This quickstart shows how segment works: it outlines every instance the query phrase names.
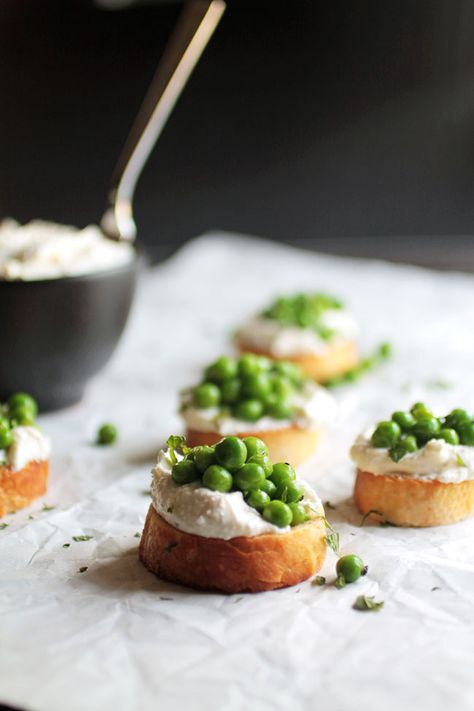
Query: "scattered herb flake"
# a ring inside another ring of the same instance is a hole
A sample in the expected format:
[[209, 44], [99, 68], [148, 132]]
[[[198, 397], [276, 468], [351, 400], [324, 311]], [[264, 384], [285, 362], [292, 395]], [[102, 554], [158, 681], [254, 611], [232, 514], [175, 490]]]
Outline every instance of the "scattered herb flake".
[[324, 576], [320, 576], [318, 575], [312, 580], [311, 584], [314, 586], [322, 586], [326, 584], [326, 579]]
[[376, 602], [372, 596], [361, 595], [358, 596], [353, 605], [353, 609], [361, 611], [379, 611], [384, 605], [383, 601]]
[[380, 511], [375, 509], [370, 509], [370, 510], [366, 512], [363, 516], [359, 525], [359, 527], [363, 527], [366, 521], [371, 515], [375, 515], [379, 516], [384, 517], [384, 513]]
[[334, 529], [324, 516], [320, 516], [325, 526], [329, 531], [325, 538], [327, 546], [331, 548], [336, 554], [339, 549], [339, 533], [334, 530]]
[[9, 524], [5, 522], [1, 522], [3, 523], [0, 523], [0, 530], [4, 530]]
[[238, 603], [244, 599], [241, 595], [240, 597], [237, 597], [233, 602], [235, 603], [233, 604]]
[[73, 541], [78, 542], [83, 542], [91, 540], [93, 537], [94, 536], [86, 535], [77, 535], [79, 536], [74, 536], [72, 537]]
[[332, 510], [335, 510], [336, 508], [329, 500], [324, 503], [325, 508]]
[[456, 460], [459, 467], [466, 467], [467, 465], [459, 454], [456, 455]]
[[64, 543], [62, 547], [65, 548], [66, 548], [70, 547], [70, 543]]
[[29, 515], [28, 518], [30, 520], [34, 520], [34, 517], [31, 515]]
[[169, 601], [171, 601], [175, 598], [164, 596], [160, 596], [160, 600]]
[[337, 589], [341, 589], [346, 586], [346, 581], [343, 575], [339, 575], [336, 579], [334, 584]]
[[134, 535], [135, 538], [139, 538], [141, 537], [141, 533], [140, 532], [136, 532]]
[[452, 384], [448, 381], [441, 378], [437, 379], [435, 379], [427, 383], [428, 387], [440, 389], [447, 389], [452, 388]]
[[437, 591], [441, 589], [441, 588], [437, 586], [433, 586], [435, 587], [432, 587], [431, 591], [434, 592], [432, 591]]
[[149, 489], [145, 489], [140, 492], [142, 496], [146, 496], [150, 497], [151, 495], [151, 490]]
[[83, 573], [87, 571], [88, 570], [88, 566], [83, 566], [79, 568], [79, 573]]
[[50, 511], [55, 509], [57, 507], [54, 505], [49, 505], [45, 503], [44, 502], [42, 509], [43, 513], [44, 512]]

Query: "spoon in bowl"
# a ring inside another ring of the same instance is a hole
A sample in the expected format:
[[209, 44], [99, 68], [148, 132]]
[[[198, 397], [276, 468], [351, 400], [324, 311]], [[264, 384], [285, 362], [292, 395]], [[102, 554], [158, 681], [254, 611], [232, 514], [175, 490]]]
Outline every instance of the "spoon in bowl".
[[109, 196], [109, 206], [101, 221], [101, 228], [107, 237], [116, 241], [134, 242], [137, 230], [133, 215], [133, 197], [136, 184], [144, 166], [175, 105], [221, 18], [226, 6], [224, 0], [191, 0], [185, 7], [163, 55], [148, 91], [127, 139], [113, 174]]

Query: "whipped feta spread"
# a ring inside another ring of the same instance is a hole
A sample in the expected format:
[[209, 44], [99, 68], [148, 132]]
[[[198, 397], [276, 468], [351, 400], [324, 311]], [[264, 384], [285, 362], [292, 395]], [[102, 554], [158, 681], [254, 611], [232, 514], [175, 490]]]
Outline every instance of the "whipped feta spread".
[[41, 280], [88, 274], [121, 266], [131, 261], [134, 255], [133, 247], [126, 243], [117, 243], [107, 239], [96, 225], [91, 225], [81, 230], [74, 227], [39, 220], [35, 220], [23, 225], [9, 218], [0, 222], [0, 278], [8, 280]]
[[354, 340], [358, 334], [358, 327], [353, 315], [344, 309], [328, 309], [321, 315], [321, 325], [334, 331], [334, 335], [328, 339], [322, 339], [314, 329], [283, 325], [276, 320], [258, 316], [251, 319], [238, 330], [237, 337], [243, 346], [262, 352], [268, 353], [275, 357], [282, 358], [295, 356], [304, 354], [319, 355], [325, 352], [329, 345], [333, 345], [339, 341]]
[[50, 454], [50, 442], [36, 427], [30, 426], [19, 426], [12, 429], [13, 441], [6, 453], [6, 458], [3, 463], [14, 471], [22, 470], [30, 461], [43, 461], [48, 459]]
[[188, 429], [203, 432], [216, 432], [224, 436], [239, 433], [272, 431], [278, 429], [282, 429], [295, 425], [303, 429], [316, 429], [322, 426], [330, 424], [335, 420], [337, 412], [337, 405], [333, 396], [324, 388], [307, 379], [301, 391], [297, 391], [289, 403], [295, 408], [294, 417], [290, 420], [280, 420], [265, 416], [254, 422], [239, 420], [227, 414], [222, 414], [219, 407], [214, 407], [203, 409], [196, 408], [192, 405], [189, 392], [184, 394], [182, 402], [181, 414]]
[[462, 445], [453, 445], [439, 439], [432, 439], [425, 445], [415, 452], [407, 454], [397, 462], [391, 460], [388, 448], [374, 448], [371, 442], [372, 430], [358, 436], [350, 451], [351, 457], [359, 469], [377, 475], [390, 475], [405, 476], [422, 480], [434, 480], [444, 483], [457, 483], [474, 478], [474, 447]]
[[[172, 465], [165, 451], [161, 451], [156, 465], [152, 472], [152, 484], [151, 489], [153, 505], [158, 514], [176, 529], [204, 537], [228, 540], [240, 536], [251, 537], [263, 534], [280, 534], [287, 533], [291, 527], [278, 527], [264, 520], [260, 514], [245, 502], [242, 492], [221, 493], [202, 486], [197, 482], [180, 486], [175, 483], [171, 476]], [[305, 490], [304, 499], [300, 502], [313, 512], [315, 516], [324, 515], [324, 510], [321, 501], [312, 488], [304, 480], [300, 480]]]

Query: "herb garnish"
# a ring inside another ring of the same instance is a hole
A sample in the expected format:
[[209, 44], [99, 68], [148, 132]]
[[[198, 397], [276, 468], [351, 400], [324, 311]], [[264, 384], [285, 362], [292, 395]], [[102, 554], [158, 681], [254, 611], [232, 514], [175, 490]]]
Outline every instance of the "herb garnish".
[[88, 570], [88, 566], [83, 566], [79, 568], [79, 573], [83, 573], [87, 571]]
[[312, 580], [311, 584], [314, 586], [322, 586], [326, 584], [326, 579], [324, 576], [320, 576], [318, 575]]
[[382, 343], [371, 356], [362, 359], [358, 365], [341, 375], [331, 378], [324, 383], [326, 387], [331, 388], [359, 380], [362, 375], [373, 369], [392, 356], [392, 346], [388, 343]]
[[141, 537], [141, 533], [140, 532], [136, 532], [134, 535], [135, 538], [139, 538]]
[[77, 535], [79, 536], [74, 536], [72, 537], [73, 541], [78, 542], [83, 542], [91, 540], [94, 537], [90, 535]]
[[324, 507], [331, 510], [335, 510], [336, 509], [336, 505], [335, 507], [329, 500], [324, 503]]
[[371, 509], [363, 515], [359, 527], [363, 527], [363, 526], [368, 518], [373, 515], [382, 517], [382, 519], [379, 523], [379, 527], [396, 527], [396, 524], [384, 518], [384, 513], [380, 511], [375, 509]]
[[61, 546], [64, 548], [66, 548], [70, 547], [70, 543], [65, 543]]
[[45, 503], [44, 502], [42, 509], [43, 513], [44, 512], [50, 511], [55, 509], [57, 507], [54, 505], [49, 505]]
[[177, 453], [185, 455], [189, 453], [190, 449], [186, 444], [186, 437], [177, 435], [172, 435], [167, 439], [168, 455], [173, 465], [178, 462]]
[[457, 454], [456, 457], [456, 459], [458, 466], [462, 467], [466, 467], [467, 465], [459, 454]]
[[319, 516], [322, 520], [325, 526], [329, 531], [325, 538], [325, 541], [328, 547], [330, 548], [337, 554], [339, 547], [339, 533], [334, 530], [334, 529], [324, 516]]
[[151, 496], [151, 490], [149, 489], [145, 489], [147, 490], [143, 490], [140, 492], [142, 496]]
[[1, 522], [3, 523], [0, 523], [0, 530], [4, 530], [9, 524], [5, 522]]
[[353, 605], [353, 609], [361, 611], [379, 611], [384, 605], [383, 601], [376, 602], [373, 596], [359, 595]]

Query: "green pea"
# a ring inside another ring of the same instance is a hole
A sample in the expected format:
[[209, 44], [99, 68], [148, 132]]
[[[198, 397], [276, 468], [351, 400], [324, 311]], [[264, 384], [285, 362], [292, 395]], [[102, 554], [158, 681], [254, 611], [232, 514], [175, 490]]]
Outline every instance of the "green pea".
[[14, 394], [9, 398], [8, 403], [8, 407], [10, 411], [15, 409], [18, 407], [24, 408], [32, 413], [34, 419], [38, 412], [38, 407], [36, 402], [33, 397], [26, 393], [22, 392], [19, 392]]
[[426, 414], [417, 417], [416, 424], [413, 426], [412, 431], [413, 435], [421, 442], [426, 442], [437, 436], [441, 428], [439, 420], [432, 415]]
[[247, 459], [248, 463], [253, 463], [257, 464], [262, 467], [267, 478], [271, 475], [273, 470], [273, 466], [269, 457], [267, 454], [263, 454], [259, 455], [255, 455]]
[[274, 370], [277, 374], [286, 378], [296, 385], [298, 385], [303, 381], [304, 377], [303, 373], [300, 367], [297, 365], [288, 361], [277, 361], [274, 365]]
[[234, 475], [234, 482], [236, 487], [244, 491], [248, 491], [254, 489], [259, 489], [265, 480], [265, 473], [262, 467], [255, 463], [245, 463]]
[[402, 436], [399, 442], [400, 446], [408, 453], [412, 453], [418, 450], [418, 444], [415, 436], [410, 435]]
[[455, 429], [449, 428], [442, 428], [437, 435], [437, 438], [445, 441], [449, 444], [454, 445], [458, 445], [460, 441], [459, 435]]
[[360, 557], [354, 554], [350, 554], [340, 558], [337, 562], [336, 569], [337, 575], [343, 577], [345, 583], [352, 583], [354, 582], [367, 573], [367, 568]]
[[195, 447], [192, 451], [193, 459], [195, 464], [200, 473], [204, 473], [209, 466], [216, 463], [216, 455], [213, 447], [209, 446], [203, 445]]
[[379, 448], [388, 448], [393, 446], [399, 438], [401, 434], [401, 428], [395, 421], [382, 421], [377, 426], [372, 436], [371, 441], [374, 447]]
[[242, 384], [242, 393], [245, 398], [264, 400], [272, 392], [272, 382], [270, 377], [267, 373], [261, 372], [259, 373], [250, 375], [245, 377]]
[[433, 414], [431, 412], [423, 402], [417, 402], [412, 406], [410, 411], [413, 416], [417, 419], [420, 417]]
[[113, 424], [105, 423], [99, 429], [97, 435], [97, 444], [102, 445], [111, 445], [117, 440], [118, 434], [117, 428]]
[[276, 485], [269, 479], [268, 478], [261, 484], [260, 489], [263, 491], [271, 498], [275, 498], [276, 493], [277, 489]]
[[259, 511], [263, 511], [265, 507], [270, 501], [269, 495], [260, 489], [253, 489], [247, 494], [245, 498], [247, 503], [252, 507]]
[[273, 365], [273, 361], [269, 358], [265, 356], [259, 356], [258, 358], [258, 362], [260, 370], [261, 371], [270, 371]]
[[268, 455], [268, 448], [265, 442], [259, 438], [252, 436], [244, 437], [243, 441], [246, 447], [248, 454], [249, 458], [254, 456], [261, 455]]
[[235, 404], [233, 408], [233, 414], [236, 418], [244, 421], [255, 422], [263, 416], [264, 412], [264, 405], [260, 400], [254, 399], [247, 399]]
[[279, 527], [285, 527], [291, 524], [293, 516], [291, 508], [286, 504], [278, 500], [273, 500], [268, 503], [263, 510], [263, 518], [273, 524]]
[[445, 420], [445, 426], [448, 428], [452, 428], [456, 429], [463, 422], [470, 422], [472, 419], [472, 415], [467, 411], [463, 409], [457, 408], [451, 411]]
[[238, 401], [240, 396], [241, 390], [241, 381], [237, 378], [233, 378], [222, 383], [220, 387], [221, 397], [222, 403], [227, 404], [232, 404]]
[[461, 444], [469, 446], [474, 446], [474, 423], [472, 422], [464, 421], [459, 424], [457, 430], [460, 440]]
[[172, 477], [176, 484], [182, 485], [190, 483], [200, 478], [200, 473], [195, 463], [189, 460], [182, 460], [174, 465], [172, 469]]
[[204, 473], [202, 479], [204, 486], [213, 490], [225, 493], [229, 492], [232, 488], [233, 484], [233, 478], [230, 472], [224, 467], [217, 465], [210, 465]]
[[216, 383], [222, 383], [225, 381], [235, 378], [238, 372], [238, 367], [237, 362], [235, 359], [228, 356], [221, 356], [214, 362], [205, 369], [205, 377], [206, 381], [210, 381]]
[[247, 377], [259, 373], [261, 369], [261, 364], [259, 356], [251, 353], [245, 353], [239, 358], [238, 363], [238, 371], [243, 377]]
[[229, 436], [220, 441], [215, 447], [215, 452], [218, 463], [229, 470], [234, 471], [239, 469], [245, 464], [247, 457], [247, 451], [246, 446], [242, 440], [234, 436]]
[[10, 447], [13, 442], [13, 436], [9, 422], [6, 418], [0, 417], [0, 449], [6, 449]]
[[9, 414], [11, 422], [16, 425], [25, 426], [30, 426], [35, 424], [35, 416], [32, 410], [27, 407], [18, 405], [12, 409], [9, 409]]
[[295, 391], [295, 386], [289, 378], [282, 376], [276, 376], [273, 381], [273, 393], [280, 399], [287, 399], [293, 395]]
[[293, 416], [294, 412], [294, 408], [287, 400], [281, 399], [268, 406], [267, 411], [269, 416], [275, 419], [280, 420], [290, 420]]
[[281, 462], [273, 465], [273, 469], [272, 474], [270, 478], [277, 487], [284, 486], [288, 485], [290, 482], [295, 480], [296, 474], [293, 468], [290, 464]]
[[203, 383], [195, 388], [193, 392], [193, 401], [195, 406], [199, 409], [204, 409], [219, 405], [220, 401], [220, 391], [218, 386], [212, 383]]
[[410, 430], [416, 422], [415, 418], [411, 412], [399, 411], [395, 411], [392, 416], [392, 420], [398, 424], [402, 431], [406, 432]]
[[289, 481], [286, 483], [282, 484], [277, 487], [275, 498], [283, 500], [286, 503], [295, 503], [300, 501], [304, 496], [305, 491], [304, 487], [300, 482], [294, 481]]
[[292, 518], [291, 525], [293, 526], [301, 524], [307, 521], [309, 517], [303, 505], [295, 502], [288, 503], [288, 505], [292, 513]]

